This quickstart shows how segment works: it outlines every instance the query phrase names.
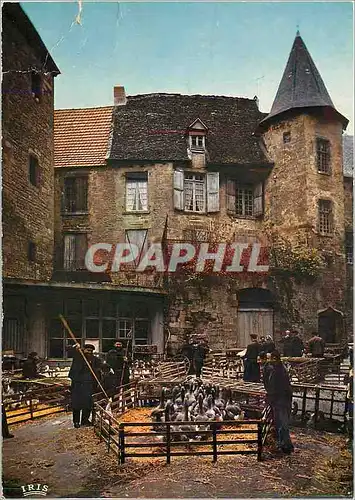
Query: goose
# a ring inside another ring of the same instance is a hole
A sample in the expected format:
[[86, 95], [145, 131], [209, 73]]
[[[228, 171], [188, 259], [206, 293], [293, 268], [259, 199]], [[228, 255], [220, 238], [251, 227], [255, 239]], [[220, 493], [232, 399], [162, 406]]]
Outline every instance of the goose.
[[154, 419], [159, 415], [163, 413], [164, 413], [166, 405], [165, 403], [166, 389], [162, 387], [160, 402], [158, 406], [151, 412], [151, 418]]
[[207, 424], [199, 424], [199, 422], [206, 422], [206, 418], [205, 411], [203, 407], [203, 398], [202, 393], [199, 397], [198, 402], [198, 409], [197, 413], [194, 417], [194, 422], [196, 422], [198, 431], [205, 431], [209, 430], [209, 425]]
[[[241, 408], [237, 404], [232, 402], [232, 394], [230, 390], [229, 392], [228, 399], [225, 408], [225, 414], [226, 412], [225, 419], [228, 420], [238, 420], [241, 418], [239, 416], [241, 413]], [[239, 417], [239, 418], [235, 418], [238, 417]]]
[[184, 404], [185, 394], [185, 389], [182, 387], [180, 391], [180, 395], [175, 399], [174, 410], [177, 411], [181, 410]]
[[319, 410], [318, 413], [317, 420], [316, 418], [316, 414], [314, 413], [311, 414], [306, 424], [308, 428], [314, 428], [316, 424], [319, 425], [319, 424], [323, 425], [326, 419], [325, 420], [325, 416], [324, 412]]
[[297, 402], [295, 401], [294, 400], [292, 404], [292, 408], [291, 412], [292, 416], [296, 416], [298, 412], [299, 407], [298, 406]]
[[225, 402], [224, 400], [220, 398], [220, 389], [218, 385], [215, 389], [215, 406], [219, 408], [221, 411], [225, 410]]

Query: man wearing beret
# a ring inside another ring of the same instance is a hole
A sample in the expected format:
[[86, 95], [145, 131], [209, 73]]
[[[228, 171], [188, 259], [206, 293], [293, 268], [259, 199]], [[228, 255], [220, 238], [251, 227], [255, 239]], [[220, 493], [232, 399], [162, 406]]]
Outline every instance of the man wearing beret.
[[128, 357], [128, 349], [125, 350], [121, 340], [115, 340], [114, 348], [109, 351], [107, 355], [107, 364], [111, 367], [114, 372], [114, 376], [113, 377], [114, 381], [113, 385], [115, 390], [118, 390], [123, 385], [129, 384], [130, 376], [130, 369], [129, 367], [130, 363]]
[[69, 373], [72, 382], [71, 389], [71, 394], [73, 417], [73, 423], [75, 428], [82, 426], [91, 426], [92, 424], [89, 420], [93, 406], [93, 400], [92, 396], [97, 389], [97, 383], [86, 362], [83, 357], [84, 355], [98, 379], [100, 378], [101, 361], [93, 355], [95, 348], [92, 344], [85, 344], [82, 351], [79, 344], [74, 344], [73, 361]]

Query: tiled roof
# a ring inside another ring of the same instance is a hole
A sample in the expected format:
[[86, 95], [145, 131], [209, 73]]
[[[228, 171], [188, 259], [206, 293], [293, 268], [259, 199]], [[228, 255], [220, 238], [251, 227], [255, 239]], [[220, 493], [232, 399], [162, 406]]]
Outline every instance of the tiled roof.
[[353, 148], [354, 144], [354, 137], [349, 135], [344, 135], [343, 138], [343, 170], [344, 176], [349, 177], [353, 177], [353, 170], [354, 152]]
[[98, 166], [105, 165], [109, 142], [112, 118], [112, 106], [105, 107], [56, 110], [54, 114], [54, 161], [55, 167], [75, 167]]
[[299, 33], [297, 33], [277, 93], [270, 112], [263, 122], [267, 122], [272, 118], [281, 114], [287, 111], [299, 108], [326, 108], [336, 113], [346, 127], [348, 121], [345, 117], [338, 113], [330, 97], [325, 85], [307, 48]]
[[265, 115], [259, 111], [256, 101], [252, 99], [218, 96], [167, 94], [160, 93], [134, 96], [128, 97], [126, 105], [116, 107], [114, 113], [114, 124], [110, 156], [111, 160], [188, 161], [186, 134], [188, 128], [198, 117], [208, 128], [206, 145], [209, 164], [269, 164], [258, 139], [254, 134], [255, 129], [260, 121]]

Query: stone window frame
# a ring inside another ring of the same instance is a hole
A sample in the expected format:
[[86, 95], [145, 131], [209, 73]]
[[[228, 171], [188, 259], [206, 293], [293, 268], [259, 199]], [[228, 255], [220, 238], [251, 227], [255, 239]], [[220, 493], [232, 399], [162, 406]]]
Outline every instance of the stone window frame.
[[[255, 219], [261, 217], [263, 217], [265, 208], [264, 207], [264, 182], [260, 181], [249, 183], [242, 182], [234, 178], [227, 178], [226, 185], [226, 194], [227, 198], [226, 205], [228, 214], [238, 218], [249, 219]], [[245, 214], [245, 209], [243, 214], [237, 211], [238, 195], [238, 191], [242, 190], [252, 191], [252, 214]]]
[[316, 163], [318, 173], [324, 175], [331, 175], [332, 171], [331, 166], [331, 145], [330, 140], [324, 137], [318, 136], [316, 138]]
[[31, 264], [32, 263], [36, 262], [37, 252], [37, 246], [35, 242], [33, 241], [29, 241], [28, 243], [27, 254], [28, 260]]
[[334, 223], [333, 218], [333, 201], [330, 199], [320, 198], [322, 199], [318, 199], [318, 231], [320, 235], [325, 236], [332, 236]]
[[[88, 214], [88, 199], [89, 177], [88, 173], [82, 172], [76, 173], [67, 173], [63, 180], [62, 203], [62, 213], [65, 215], [84, 215]], [[71, 209], [66, 184], [70, 180], [86, 181], [82, 183], [82, 191], [81, 196], [78, 190], [78, 186], [74, 186], [74, 191], [76, 190], [73, 197], [78, 199], [72, 201], [72, 205], [75, 205], [75, 201], [77, 205], [81, 205], [79, 201], [81, 197], [82, 206], [80, 209]]]
[[40, 185], [40, 165], [38, 156], [32, 151], [30, 149], [29, 153], [28, 162], [28, 172], [29, 180], [31, 185], [38, 188]]
[[39, 103], [41, 99], [43, 92], [43, 79], [40, 73], [41, 72], [35, 71], [37, 70], [32, 70], [31, 73], [31, 94], [35, 101]]
[[[148, 171], [142, 171], [138, 172], [127, 172], [124, 174], [125, 180], [125, 213], [129, 214], [133, 214], [135, 213], [140, 214], [145, 213], [149, 213], [149, 192], [148, 177], [149, 179]], [[128, 206], [128, 194], [129, 182], [134, 182], [137, 184], [136, 189], [136, 194], [144, 194], [143, 192], [139, 193], [139, 182], [145, 183], [145, 196], [146, 194], [145, 206], [140, 210], [135, 209]]]
[[[72, 272], [86, 270], [85, 265], [85, 256], [87, 251], [89, 247], [88, 242], [88, 231], [68, 231], [63, 234], [63, 247], [62, 254], [63, 270], [68, 272]], [[68, 258], [68, 254], [73, 255], [73, 258]], [[73, 237], [71, 243], [69, 237]], [[84, 241], [84, 245], [80, 244]], [[79, 255], [82, 253], [84, 255]]]
[[[185, 169], [179, 167], [174, 169], [173, 186], [173, 195], [174, 209], [186, 214], [192, 214], [192, 213], [204, 215], [221, 211], [220, 210], [220, 175], [218, 171], [205, 171]], [[190, 210], [186, 208], [188, 201], [187, 197], [188, 187], [192, 182], [192, 195], [191, 202], [195, 208], [196, 196], [196, 185], [202, 186], [203, 190], [203, 205], [202, 210]], [[197, 176], [197, 175], [201, 176], [201, 179], [187, 179], [186, 176]]]

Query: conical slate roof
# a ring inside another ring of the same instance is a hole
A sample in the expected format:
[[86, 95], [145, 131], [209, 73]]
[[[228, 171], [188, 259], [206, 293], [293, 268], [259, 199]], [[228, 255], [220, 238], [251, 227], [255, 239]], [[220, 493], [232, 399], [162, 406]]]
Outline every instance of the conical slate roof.
[[269, 119], [289, 110], [297, 108], [324, 107], [331, 108], [340, 116], [341, 120], [347, 123], [347, 119], [338, 113], [333, 103], [322, 79], [308, 51], [306, 46], [299, 33], [297, 32], [284, 73], [279, 86], [276, 96], [269, 114], [261, 123], [268, 121]]

